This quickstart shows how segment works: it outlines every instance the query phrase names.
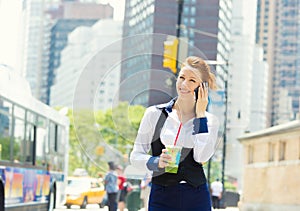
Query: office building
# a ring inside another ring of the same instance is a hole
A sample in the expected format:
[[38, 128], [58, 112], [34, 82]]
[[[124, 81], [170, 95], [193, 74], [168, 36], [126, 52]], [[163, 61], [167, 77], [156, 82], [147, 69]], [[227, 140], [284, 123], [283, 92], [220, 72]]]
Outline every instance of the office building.
[[[264, 129], [266, 126], [266, 122], [263, 115], [261, 113], [266, 112], [266, 104], [267, 100], [266, 95], [266, 89], [265, 85], [267, 81], [266, 75], [267, 67], [266, 62], [263, 61], [261, 50], [258, 46], [255, 45], [255, 27], [256, 7], [257, 5], [255, 1], [239, 0], [233, 0], [232, 22], [231, 33], [231, 50], [229, 60], [228, 95], [227, 105], [226, 140], [226, 164], [225, 169], [226, 175], [230, 177], [237, 185], [238, 190], [242, 190], [242, 185], [241, 181], [243, 172], [241, 171], [242, 167], [242, 147], [237, 138], [246, 132], [253, 130]], [[255, 125], [258, 120], [259, 124]], [[254, 118], [256, 120], [252, 122]]]
[[264, 50], [264, 57], [269, 66], [269, 86], [268, 109], [268, 125], [271, 126], [286, 122], [299, 118], [300, 108], [300, 83], [299, 58], [299, 23], [299, 12], [300, 5], [298, 1], [274, 0], [258, 0], [257, 12], [256, 35], [256, 41]]
[[110, 19], [100, 20], [91, 27], [84, 26], [78, 27], [68, 35], [68, 45], [62, 50], [61, 63], [57, 70], [56, 82], [51, 89], [51, 97], [50, 106], [64, 106], [75, 109], [105, 110], [114, 107], [118, 102], [119, 97], [120, 75], [121, 46], [122, 42], [117, 42], [121, 40], [122, 28], [122, 22]]
[[77, 27], [83, 25], [91, 26], [101, 18], [113, 18], [113, 9], [109, 4], [105, 5], [94, 3], [82, 3], [78, 1], [55, 1], [33, 0], [24, 1], [24, 32], [23, 61], [23, 71], [30, 84], [32, 92], [35, 97], [48, 104], [49, 105], [50, 89], [53, 84], [55, 79], [56, 69], [60, 63], [60, 51], [66, 46], [67, 40], [67, 35]]
[[[122, 58], [121, 81], [123, 87], [120, 91], [120, 101], [127, 101], [132, 104], [139, 104], [147, 106], [164, 102], [175, 96], [173, 89], [174, 85], [174, 74], [168, 69], [162, 68], [163, 56], [163, 44], [169, 34], [173, 36], [180, 35], [180, 37], [185, 39], [188, 44], [187, 52], [185, 56], [190, 55], [200, 56], [208, 60], [226, 61], [228, 58], [229, 47], [231, 10], [231, 1], [189, 0], [183, 1], [179, 35], [176, 29], [178, 22], [178, 15], [179, 1], [168, 0], [162, 1], [146, 0], [126, 0], [123, 33], [124, 42], [122, 52]], [[222, 81], [226, 75], [226, 65], [220, 65], [216, 68], [212, 67], [220, 77], [219, 82], [222, 87]]]

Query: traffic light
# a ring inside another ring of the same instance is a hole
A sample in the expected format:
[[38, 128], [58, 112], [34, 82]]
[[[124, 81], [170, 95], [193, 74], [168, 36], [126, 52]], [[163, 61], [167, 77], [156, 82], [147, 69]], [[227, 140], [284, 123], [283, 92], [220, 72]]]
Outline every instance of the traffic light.
[[103, 146], [97, 146], [96, 149], [96, 155], [100, 155], [100, 156], [104, 154], [105, 150]]
[[175, 75], [177, 72], [177, 61], [178, 43], [178, 39], [176, 38], [168, 38], [164, 43], [163, 61], [163, 67], [165, 68], [169, 68]]

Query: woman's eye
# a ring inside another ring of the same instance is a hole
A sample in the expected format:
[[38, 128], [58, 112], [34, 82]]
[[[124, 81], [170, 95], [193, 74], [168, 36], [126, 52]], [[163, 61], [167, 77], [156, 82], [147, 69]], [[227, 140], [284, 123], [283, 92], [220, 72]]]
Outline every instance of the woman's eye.
[[184, 77], [182, 76], [179, 77], [180, 79], [184, 79]]
[[194, 83], [197, 82], [195, 80], [191, 79], [190, 81]]

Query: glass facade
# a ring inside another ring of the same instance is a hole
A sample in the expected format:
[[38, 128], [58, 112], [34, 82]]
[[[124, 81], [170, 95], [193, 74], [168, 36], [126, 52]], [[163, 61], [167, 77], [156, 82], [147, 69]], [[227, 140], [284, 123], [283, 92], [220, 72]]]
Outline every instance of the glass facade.
[[[277, 62], [275, 68], [278, 84], [280, 89], [285, 89], [288, 91], [288, 95], [291, 99], [292, 114], [287, 113], [287, 115], [284, 115], [287, 120], [295, 119], [298, 112], [299, 114], [300, 88], [300, 84], [299, 80], [295, 80], [300, 77], [299, 64], [299, 38], [300, 40], [299, 33], [300, 28], [299, 25], [299, 17], [300, 1], [285, 0], [281, 0], [278, 5], [281, 9], [279, 13], [279, 18], [278, 27], [279, 31], [278, 42], [279, 51], [276, 51], [278, 55], [278, 64]], [[274, 116], [274, 121], [280, 120], [282, 115]]]
[[[121, 83], [124, 82], [124, 89], [120, 90], [120, 100], [142, 105], [147, 106], [164, 102], [175, 96], [172, 86], [173, 77], [171, 71], [162, 67], [163, 56], [163, 43], [169, 34], [175, 37], [178, 32], [176, 27], [178, 23], [178, 3], [171, 0], [159, 1], [149, 0], [145, 1], [141, 0], [126, 0], [123, 34], [124, 39], [122, 56]], [[231, 11], [231, 1], [219, 0], [220, 1], [200, 0], [185, 0], [183, 3], [180, 28], [180, 36], [188, 39], [188, 50], [187, 54], [199, 56], [209, 60], [220, 60], [224, 61], [228, 58], [229, 46], [229, 35]], [[147, 70], [161, 70], [160, 72], [156, 71], [147, 71], [141, 80], [128, 82], [128, 79], [139, 72]], [[223, 75], [227, 72], [225, 65], [219, 66], [217, 74]], [[132, 93], [137, 93], [136, 89], [140, 89], [138, 84], [142, 84], [144, 92], [134, 97]], [[135, 36], [142, 34], [149, 34], [149, 40], [142, 36]], [[128, 41], [124, 40], [129, 37]]]
[[76, 27], [83, 26], [91, 26], [97, 21], [96, 19], [92, 20], [68, 19], [61, 19], [56, 22], [56, 24], [52, 27], [51, 32], [50, 52], [49, 61], [49, 67], [47, 75], [48, 75], [46, 83], [47, 83], [45, 86], [47, 90], [47, 93], [45, 97], [45, 103], [49, 105], [50, 99], [50, 92], [51, 88], [54, 83], [55, 79], [55, 69], [59, 67], [60, 63], [61, 51], [64, 49], [68, 42], [68, 34], [73, 31]]
[[276, 125], [296, 119], [300, 112], [299, 110], [300, 92], [299, 52], [299, 29], [300, 31], [299, 22], [300, 15], [299, 17], [300, 2], [291, 0], [278, 0], [274, 1], [266, 0], [258, 0], [257, 21], [257, 33], [256, 40], [264, 49], [264, 57], [268, 62], [270, 66], [271, 83], [270, 104], [270, 117], [271, 121], [270, 125]]

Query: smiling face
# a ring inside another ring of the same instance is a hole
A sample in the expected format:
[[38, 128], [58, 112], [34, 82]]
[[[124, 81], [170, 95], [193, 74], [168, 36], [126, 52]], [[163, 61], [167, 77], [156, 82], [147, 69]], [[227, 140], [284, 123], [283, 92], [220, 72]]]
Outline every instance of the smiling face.
[[211, 71], [209, 66], [202, 58], [195, 56], [189, 56], [191, 57], [187, 57], [185, 60], [181, 65], [181, 71], [185, 70], [189, 70], [193, 72], [195, 74], [193, 75], [201, 81], [198, 84], [199, 86], [202, 81], [208, 82], [208, 85], [209, 89], [216, 90], [217, 88], [215, 77], [213, 73]]
[[182, 98], [193, 99], [194, 99], [194, 89], [196, 89], [201, 83], [202, 82], [200, 72], [199, 74], [195, 74], [198, 72], [193, 72], [196, 70], [192, 70], [187, 66], [186, 66], [182, 68], [180, 72], [176, 83], [176, 87], [178, 95], [178, 97]]

